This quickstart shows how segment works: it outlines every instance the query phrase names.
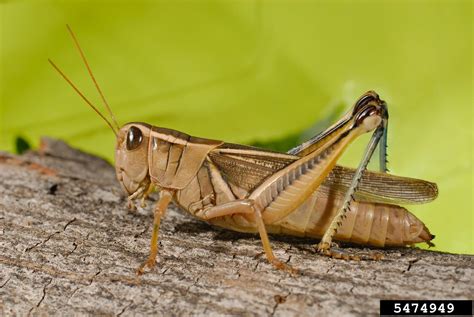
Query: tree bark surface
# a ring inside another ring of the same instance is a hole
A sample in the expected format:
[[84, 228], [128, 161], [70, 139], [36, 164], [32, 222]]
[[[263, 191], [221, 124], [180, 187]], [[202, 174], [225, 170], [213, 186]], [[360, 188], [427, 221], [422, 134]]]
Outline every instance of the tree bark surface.
[[0, 152], [0, 315], [68, 315], [73, 314], [130, 315], [193, 315], [334, 316], [379, 314], [379, 299], [473, 299], [473, 256], [451, 254], [408, 248], [382, 250], [385, 257], [382, 261], [346, 261], [327, 258], [314, 254], [313, 241], [294, 238], [272, 237], [272, 245], [277, 256], [299, 270], [300, 274], [295, 276], [276, 270], [265, 260], [258, 237], [223, 230], [193, 218], [173, 206], [169, 209], [161, 227], [157, 267], [137, 279], [134, 271], [147, 257], [150, 243], [153, 201], [145, 208], [131, 213], [126, 207], [126, 199], [116, 179], [113, 167], [103, 160], [76, 150], [59, 141], [43, 138], [40, 150], [19, 156]]

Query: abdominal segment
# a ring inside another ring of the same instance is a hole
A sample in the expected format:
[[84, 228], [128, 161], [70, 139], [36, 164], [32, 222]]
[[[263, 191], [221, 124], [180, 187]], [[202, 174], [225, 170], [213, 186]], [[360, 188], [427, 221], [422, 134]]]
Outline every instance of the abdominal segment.
[[[380, 247], [389, 246], [403, 246], [423, 242], [428, 242], [434, 238], [424, 223], [404, 208], [396, 205], [377, 203], [370, 203], [353, 201], [343, 221], [334, 238], [335, 240]], [[342, 202], [342, 197], [316, 192], [304, 203], [291, 214], [269, 227], [269, 231], [275, 233], [319, 238], [323, 236], [331, 221], [340, 209]]]

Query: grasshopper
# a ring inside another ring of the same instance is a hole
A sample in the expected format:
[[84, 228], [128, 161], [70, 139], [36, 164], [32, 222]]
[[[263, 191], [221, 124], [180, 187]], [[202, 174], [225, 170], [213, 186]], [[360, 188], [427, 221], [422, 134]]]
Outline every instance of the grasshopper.
[[[69, 84], [108, 125], [116, 136], [115, 167], [117, 178], [128, 197], [129, 206], [133, 209], [136, 198], [144, 201], [153, 190], [159, 190], [159, 198], [154, 209], [153, 228], [148, 259], [137, 270], [137, 274], [142, 274], [145, 268], [153, 268], [156, 263], [160, 222], [171, 202], [203, 221], [232, 230], [259, 234], [267, 260], [277, 268], [294, 272], [293, 268], [275, 257], [267, 233], [310, 237], [321, 239], [315, 247], [320, 254], [335, 257], [342, 257], [331, 244], [333, 240], [378, 247], [411, 245], [422, 242], [432, 245], [431, 241], [434, 237], [422, 221], [398, 204], [423, 203], [436, 199], [438, 192], [436, 184], [421, 180], [388, 174], [386, 156], [388, 116], [387, 104], [373, 90], [363, 94], [341, 119], [324, 131], [286, 153], [281, 153], [249, 146], [191, 136], [182, 132], [141, 122], [127, 123], [120, 128], [94, 76], [74, 33], [68, 26], [69, 32], [114, 124], [93, 105], [50, 59], [49, 62]], [[361, 135], [372, 132], [372, 136], [357, 170], [336, 165], [337, 161], [352, 141]], [[377, 146], [380, 152], [380, 172], [365, 170]], [[347, 259], [358, 259], [358, 255], [342, 255]]]

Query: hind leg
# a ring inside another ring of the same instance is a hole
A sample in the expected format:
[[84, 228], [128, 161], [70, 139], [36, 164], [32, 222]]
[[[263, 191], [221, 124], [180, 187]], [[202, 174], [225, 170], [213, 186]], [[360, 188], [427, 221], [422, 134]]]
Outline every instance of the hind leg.
[[319, 244], [315, 246], [318, 252], [322, 255], [332, 258], [337, 259], [358, 261], [365, 260], [371, 260], [376, 261], [381, 260], [384, 258], [382, 253], [376, 251], [372, 251], [364, 252], [363, 251], [351, 252], [341, 247], [336, 243], [332, 242], [329, 248], [321, 250]]

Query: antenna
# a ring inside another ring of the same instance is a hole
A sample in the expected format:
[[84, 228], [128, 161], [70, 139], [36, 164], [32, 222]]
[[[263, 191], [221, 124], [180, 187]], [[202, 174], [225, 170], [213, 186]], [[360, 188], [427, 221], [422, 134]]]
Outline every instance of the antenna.
[[104, 104], [114, 123], [118, 131], [120, 128], [110, 107], [99, 85], [98, 84], [86, 58], [77, 39], [77, 38], [72, 30], [69, 25], [66, 25], [67, 28], [77, 48], [86, 67], [91, 78], [94, 83], [96, 88], [100, 95]]
[[49, 62], [53, 67], [68, 83], [81, 97], [101, 118], [105, 121], [112, 130], [117, 137], [117, 132], [112, 125], [102, 113], [87, 99], [84, 95], [72, 82], [59, 68], [51, 59], [48, 59]]

